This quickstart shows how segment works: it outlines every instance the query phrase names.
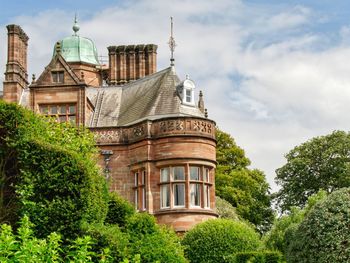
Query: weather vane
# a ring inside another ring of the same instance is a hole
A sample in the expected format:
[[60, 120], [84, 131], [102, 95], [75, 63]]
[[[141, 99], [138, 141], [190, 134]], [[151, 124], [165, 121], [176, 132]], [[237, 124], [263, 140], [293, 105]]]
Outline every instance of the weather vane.
[[174, 66], [174, 60], [175, 62], [174, 56], [174, 52], [176, 45], [175, 40], [173, 36], [173, 17], [170, 17], [171, 21], [171, 35], [168, 43], [170, 48], [171, 53], [171, 57], [170, 60], [171, 64], [169, 65]]

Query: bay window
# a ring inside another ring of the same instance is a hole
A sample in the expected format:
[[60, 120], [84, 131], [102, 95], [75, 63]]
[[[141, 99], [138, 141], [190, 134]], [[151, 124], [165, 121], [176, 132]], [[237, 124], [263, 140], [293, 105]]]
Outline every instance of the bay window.
[[211, 185], [210, 180], [210, 171], [208, 167], [197, 165], [181, 165], [166, 167], [160, 169], [160, 209], [183, 208], [210, 208], [210, 189]]

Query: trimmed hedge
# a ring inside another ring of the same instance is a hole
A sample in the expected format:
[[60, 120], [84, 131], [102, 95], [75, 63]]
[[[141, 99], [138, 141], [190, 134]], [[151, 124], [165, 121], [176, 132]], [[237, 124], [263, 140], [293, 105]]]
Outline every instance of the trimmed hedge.
[[107, 215], [105, 221], [105, 223], [110, 224], [116, 224], [120, 226], [120, 227], [124, 227], [125, 226], [127, 221], [131, 216], [135, 214], [135, 210], [134, 206], [129, 203], [129, 202], [118, 195], [117, 193], [111, 192], [110, 194], [109, 192], [108, 210]]
[[239, 252], [229, 256], [225, 258], [225, 263], [280, 263], [284, 262], [283, 257], [281, 253], [276, 251], [254, 251], [250, 252]]
[[9, 104], [0, 100], [0, 223], [9, 223], [15, 228], [19, 218], [26, 214], [35, 226], [34, 230], [37, 237], [44, 238], [52, 232], [59, 232], [64, 239], [73, 239], [81, 234], [81, 226], [84, 222], [91, 223], [102, 223], [107, 213], [108, 190], [104, 178], [100, 175], [100, 171], [95, 161], [96, 149], [92, 134], [85, 129], [64, 123], [58, 123], [23, 108], [14, 104]]
[[185, 255], [192, 263], [211, 262], [224, 262], [225, 258], [235, 253], [243, 251], [250, 251], [258, 249], [261, 245], [259, 235], [250, 227], [244, 223], [225, 219], [213, 219], [199, 224], [185, 234], [182, 244], [185, 246]]

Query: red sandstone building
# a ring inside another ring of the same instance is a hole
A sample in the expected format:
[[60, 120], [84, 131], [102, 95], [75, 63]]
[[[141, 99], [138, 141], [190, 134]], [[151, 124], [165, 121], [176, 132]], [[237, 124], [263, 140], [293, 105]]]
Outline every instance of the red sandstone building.
[[109, 62], [108, 67], [99, 63], [95, 46], [92, 40], [78, 35], [79, 27], [75, 21], [73, 28], [74, 34], [56, 43], [53, 57], [37, 80], [33, 75], [32, 83], [28, 83], [27, 64], [27, 53], [28, 37], [18, 25], [8, 25], [8, 56], [3, 87], [3, 97], [5, 101], [18, 103], [38, 113], [55, 117], [59, 121], [67, 121], [88, 127], [95, 135], [98, 147], [102, 150], [100, 162], [110, 186], [110, 191], [115, 191], [134, 204], [137, 210], [145, 211], [156, 216], [158, 222], [173, 226], [176, 231], [185, 231], [197, 223], [207, 219], [216, 217], [214, 176], [216, 147], [215, 136], [215, 123], [207, 118], [201, 92], [197, 103], [195, 99], [195, 83], [187, 77], [182, 82], [177, 75], [174, 66], [156, 72], [157, 54], [157, 46], [152, 44], [145, 45], [113, 46], [108, 47]]

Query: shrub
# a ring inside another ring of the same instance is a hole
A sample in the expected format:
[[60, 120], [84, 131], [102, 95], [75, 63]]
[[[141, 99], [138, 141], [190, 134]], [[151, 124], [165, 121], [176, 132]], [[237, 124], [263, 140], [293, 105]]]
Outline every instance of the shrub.
[[105, 223], [110, 224], [117, 224], [121, 227], [124, 227], [127, 221], [127, 219], [135, 213], [135, 209], [134, 208], [129, 202], [118, 195], [118, 194], [114, 193], [110, 193], [109, 195], [108, 208], [107, 217], [106, 215]]
[[283, 262], [282, 255], [280, 252], [272, 251], [254, 251], [252, 252], [239, 252], [225, 258], [225, 263], [281, 263]]
[[99, 173], [99, 169], [94, 160], [95, 147], [92, 136], [87, 130], [64, 124], [56, 123], [13, 104], [8, 104], [0, 101], [0, 218], [0, 222], [9, 222], [14, 226], [20, 216], [26, 214], [35, 225], [34, 232], [39, 237], [45, 237], [52, 232], [58, 232], [66, 238], [76, 238], [80, 233], [80, 227], [83, 222], [103, 222], [107, 212], [107, 189], [105, 181]]
[[344, 188], [334, 192], [325, 199], [316, 204], [290, 237], [286, 255], [288, 262], [296, 262], [301, 263], [306, 262], [310, 263], [343, 262], [350, 262], [350, 233], [349, 229], [350, 221], [350, 188]]
[[124, 258], [128, 256], [127, 249], [128, 251], [128, 240], [129, 236], [125, 233], [123, 233], [117, 225], [111, 225], [95, 224], [85, 225], [85, 234], [92, 237], [94, 241], [92, 248], [97, 255], [101, 255], [105, 254], [106, 248], [109, 252], [109, 256], [116, 262], [120, 262]]
[[184, 252], [179, 239], [176, 235], [173, 230], [157, 225], [153, 216], [145, 213], [137, 213], [128, 219], [126, 226], [126, 230], [130, 238], [129, 253], [130, 257], [139, 254], [143, 263], [152, 262], [183, 263], [187, 261], [184, 256]]
[[259, 239], [259, 235], [249, 226], [241, 222], [224, 219], [212, 219], [197, 225], [191, 230], [186, 233], [182, 242], [185, 247], [185, 255], [192, 263], [209, 262], [223, 262], [226, 257], [236, 252], [256, 250], [261, 244]]
[[224, 218], [238, 221], [240, 220], [238, 214], [237, 216], [236, 208], [232, 206], [229, 202], [224, 199], [221, 198], [217, 196], [215, 198], [216, 211], [218, 214], [220, 218]]

